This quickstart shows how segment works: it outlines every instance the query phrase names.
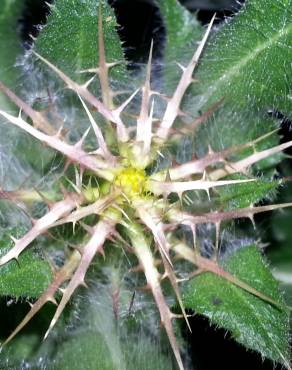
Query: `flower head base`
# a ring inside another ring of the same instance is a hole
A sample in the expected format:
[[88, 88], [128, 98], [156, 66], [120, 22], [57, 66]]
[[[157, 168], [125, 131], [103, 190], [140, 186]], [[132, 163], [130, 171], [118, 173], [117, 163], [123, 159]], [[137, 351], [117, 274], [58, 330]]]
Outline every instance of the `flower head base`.
[[120, 189], [124, 193], [127, 198], [131, 199], [132, 197], [142, 195], [146, 189], [144, 187], [146, 179], [146, 175], [144, 170], [138, 169], [131, 167], [121, 170], [117, 175], [114, 181], [114, 185]]
[[[44, 115], [35, 111], [1, 83], [0, 88], [32, 120], [33, 126], [20, 117], [15, 117], [0, 109], [0, 114], [11, 124], [23, 130], [33, 137], [61, 153], [66, 157], [68, 165], [74, 164], [76, 179], [70, 182], [74, 190], [62, 189], [62, 199], [50, 205], [48, 213], [33, 223], [32, 229], [20, 239], [14, 239], [15, 245], [9, 252], [0, 259], [0, 266], [16, 258], [39, 236], [53, 227], [70, 223], [74, 226], [77, 222], [88, 232], [82, 247], [78, 246], [61, 268], [56, 271], [53, 281], [37, 301], [32, 305], [31, 310], [6, 341], [10, 341], [49, 300], [58, 306], [46, 335], [51, 331], [74, 292], [81, 285], [85, 285], [86, 273], [96, 255], [106, 254], [107, 240], [112, 241], [115, 237], [125, 241], [119, 234], [117, 225], [124, 227], [127, 238], [126, 242], [128, 247], [138, 260], [154, 299], [180, 370], [184, 369], [172, 322], [178, 316], [173, 314], [168, 306], [161, 286], [163, 277], [169, 280], [181, 309], [182, 315], [188, 324], [179, 286], [180, 280], [176, 275], [173, 255], [182, 258], [192, 264], [197, 274], [209, 271], [229, 281], [250, 293], [274, 305], [278, 305], [274, 300], [251, 287], [223, 270], [217, 261], [205, 258], [201, 255], [196, 239], [196, 226], [200, 224], [212, 223], [216, 225], [217, 239], [214, 243], [217, 247], [221, 221], [245, 217], [251, 218], [257, 213], [290, 206], [290, 204], [243, 208], [226, 212], [210, 210], [206, 213], [191, 213], [184, 210], [184, 200], [183, 196], [186, 191], [210, 191], [214, 188], [254, 181], [253, 177], [243, 180], [223, 180], [227, 175], [237, 173], [246, 173], [250, 166], [259, 161], [292, 146], [292, 142], [282, 144], [270, 149], [255, 153], [237, 162], [229, 162], [229, 157], [236, 152], [254, 146], [253, 141], [239, 147], [231, 148], [215, 153], [211, 151], [203, 157], [147, 175], [145, 169], [160, 154], [168, 140], [179, 139], [184, 135], [184, 130], [175, 132], [175, 138], [171, 137], [173, 126], [180, 114], [180, 105], [186, 91], [193, 81], [193, 73], [211, 29], [212, 21], [203, 39], [188, 66], [183, 69], [182, 76], [155, 129], [153, 115], [153, 92], [150, 87], [151, 51], [147, 69], [146, 80], [142, 88], [142, 101], [137, 120], [136, 134], [124, 122], [123, 112], [138, 90], [133, 94], [119, 107], [115, 107], [108, 77], [108, 69], [114, 65], [106, 62], [102, 32], [99, 33], [100, 63], [99, 68], [94, 70], [100, 77], [103, 101], [98, 100], [88, 89], [89, 84], [80, 85], [73, 81], [55, 66], [41, 56], [36, 55], [46, 64], [65, 82], [66, 86], [78, 94], [95, 135], [98, 148], [93, 152], [86, 152], [83, 148], [84, 140], [89, 131], [74, 145], [68, 144], [59, 134], [51, 135], [51, 126]], [[87, 106], [85, 101], [97, 110], [107, 124], [115, 128], [116, 140], [119, 151], [115, 156], [110, 145], [105, 139], [101, 130]], [[189, 227], [193, 235], [193, 246], [179, 240], [175, 230], [180, 224]], [[36, 191], [32, 190], [29, 195], [21, 192], [10, 194], [10, 200], [17, 200], [21, 197], [38, 201], [44, 201]], [[89, 215], [95, 215], [99, 218], [88, 225], [82, 221]], [[94, 187], [88, 184], [86, 174], [96, 179], [98, 186]], [[63, 285], [62, 291], [62, 298], [58, 304], [55, 298], [56, 292]], [[181, 202], [168, 196], [172, 193], [177, 193]], [[154, 259], [160, 256], [159, 269]], [[98, 30], [102, 30], [101, 17]], [[133, 211], [126, 214], [130, 206]], [[145, 197], [150, 192], [151, 198]], [[145, 234], [145, 228], [150, 231]], [[222, 166], [218, 169], [218, 162]]]

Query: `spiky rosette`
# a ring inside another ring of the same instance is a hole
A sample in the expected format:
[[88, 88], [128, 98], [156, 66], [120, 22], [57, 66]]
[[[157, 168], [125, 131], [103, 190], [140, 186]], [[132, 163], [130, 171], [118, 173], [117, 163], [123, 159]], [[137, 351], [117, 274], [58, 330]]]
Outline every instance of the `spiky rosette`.
[[[177, 316], [168, 307], [162, 288], [162, 278], [167, 278], [171, 284], [184, 318], [188, 322], [179, 287], [180, 280], [177, 276], [175, 265], [176, 256], [193, 264], [194, 274], [201, 274], [207, 271], [223, 278], [272, 305], [279, 306], [275, 300], [236, 278], [220, 267], [217, 259], [220, 227], [222, 221], [245, 217], [252, 218], [256, 213], [292, 206], [292, 203], [244, 208], [226, 211], [218, 209], [204, 213], [186, 211], [184, 193], [205, 191], [210, 196], [215, 188], [257, 181], [252, 175], [244, 179], [224, 179], [228, 174], [251, 174], [250, 167], [256, 163], [291, 146], [290, 142], [257, 152], [235, 162], [230, 160], [232, 155], [253, 147], [266, 136], [239, 146], [216, 152], [211, 151], [202, 158], [197, 158], [185, 163], [162, 169], [153, 173], [150, 169], [169, 142], [178, 141], [203, 122], [211, 115], [216, 105], [192, 124], [180, 128], [174, 127], [181, 112], [181, 103], [187, 89], [193, 81], [193, 74], [211, 29], [214, 17], [187, 68], [183, 67], [182, 76], [161, 117], [154, 117], [155, 99], [160, 99], [159, 94], [150, 88], [152, 47], [150, 53], [145, 84], [120, 106], [115, 105], [109, 79], [109, 71], [116, 63], [107, 63], [100, 15], [99, 28], [99, 66], [85, 72], [98, 74], [101, 88], [102, 102], [88, 90], [92, 79], [82, 85], [75, 82], [42, 56], [35, 53], [38, 58], [51, 68], [80, 99], [96, 139], [97, 149], [93, 152], [87, 152], [84, 148], [84, 140], [91, 131], [87, 130], [80, 141], [73, 145], [67, 143], [61, 130], [54, 132], [55, 125], [42, 113], [34, 110], [1, 83], [0, 88], [22, 111], [16, 117], [0, 109], [0, 114], [11, 124], [16, 126], [44, 144], [61, 153], [68, 160], [65, 170], [74, 165], [77, 180], [71, 184], [71, 190], [61, 189], [60, 199], [56, 202], [46, 200], [44, 195], [35, 190], [6, 193], [3, 189], [1, 194], [12, 201], [48, 202], [49, 211], [41, 218], [33, 222], [32, 228], [20, 239], [14, 239], [15, 246], [0, 259], [1, 266], [17, 258], [34, 240], [54, 227], [65, 224], [81, 224], [88, 234], [85, 244], [74, 250], [62, 267], [56, 271], [53, 281], [34, 304], [27, 315], [5, 342], [10, 341], [49, 300], [58, 306], [46, 336], [50, 333], [75, 290], [81, 285], [85, 285], [86, 272], [97, 253], [107, 254], [107, 240], [123, 240], [126, 234], [128, 247], [136, 256], [154, 298], [180, 370], [184, 369], [172, 322]], [[196, 225], [214, 223], [217, 229], [213, 259], [203, 258], [196, 242]], [[142, 93], [141, 108], [137, 115], [136, 131], [126, 123], [125, 109], [140, 89]], [[115, 133], [114, 142], [109, 143], [87, 104], [97, 110], [100, 116]], [[181, 224], [189, 227], [193, 235], [193, 246], [178, 240], [176, 231]], [[84, 224], [84, 219], [91, 215], [97, 215], [97, 223]], [[58, 304], [55, 297], [58, 290], [63, 296]], [[88, 177], [94, 178], [97, 187], [88, 182]], [[118, 233], [122, 226], [126, 233], [122, 236]], [[157, 253], [160, 257], [160, 264], [156, 263]]]

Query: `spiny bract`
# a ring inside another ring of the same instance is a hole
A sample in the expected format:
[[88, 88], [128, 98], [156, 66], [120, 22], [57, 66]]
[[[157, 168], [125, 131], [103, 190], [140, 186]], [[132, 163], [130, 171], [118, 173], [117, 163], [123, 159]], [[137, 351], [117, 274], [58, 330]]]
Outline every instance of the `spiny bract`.
[[[53, 281], [34, 304], [28, 314], [5, 342], [10, 341], [48, 301], [55, 302], [57, 309], [45, 337], [50, 333], [75, 290], [81, 285], [85, 285], [85, 275], [96, 254], [106, 254], [107, 240], [118, 240], [127, 244], [127, 250], [135, 254], [139, 262], [139, 270], [143, 269], [149, 288], [153, 295], [178, 365], [180, 369], [184, 368], [174, 331], [172, 321], [177, 315], [172, 313], [166, 302], [161, 285], [162, 277], [169, 280], [180, 306], [183, 317], [188, 321], [180, 293], [179, 282], [174, 266], [175, 255], [193, 264], [195, 269], [194, 275], [208, 271], [224, 278], [241, 288], [273, 305], [278, 305], [273, 300], [223, 270], [217, 260], [220, 221], [245, 217], [251, 218], [257, 213], [290, 206], [292, 204], [284, 204], [254, 207], [222, 212], [218, 210], [202, 214], [189, 213], [184, 208], [184, 203], [191, 200], [183, 193], [187, 191], [205, 191], [209, 193], [214, 188], [256, 180], [252, 178], [244, 180], [221, 180], [228, 175], [238, 173], [246, 174], [251, 166], [261, 160], [292, 146], [290, 142], [253, 154], [234, 163], [228, 159], [232, 154], [255, 146], [256, 142], [263, 140], [266, 136], [240, 146], [229, 148], [219, 152], [210, 151], [204, 157], [181, 164], [151, 172], [151, 165], [160, 156], [168, 142], [177, 142], [210, 116], [216, 107], [211, 108], [209, 112], [192, 123], [181, 127], [176, 127], [177, 118], [181, 115], [180, 107], [184, 94], [193, 81], [193, 73], [208, 37], [214, 18], [210, 24], [199, 46], [187, 67], [182, 67], [182, 76], [172, 96], [167, 99], [166, 108], [161, 118], [154, 117], [154, 99], [165, 99], [159, 93], [152, 91], [150, 82], [152, 47], [147, 67], [146, 80], [141, 89], [142, 95], [141, 108], [137, 118], [136, 130], [126, 124], [124, 110], [139, 91], [135, 91], [121, 106], [115, 106], [108, 76], [109, 69], [117, 63], [106, 63], [101, 16], [99, 16], [99, 68], [89, 70], [99, 76], [102, 93], [102, 101], [98, 100], [88, 89], [92, 79], [87, 84], [81, 85], [73, 81], [55, 66], [38, 54], [35, 55], [45, 63], [65, 82], [66, 86], [78, 95], [89, 120], [97, 142], [97, 149], [93, 152], [85, 152], [83, 143], [90, 130], [87, 130], [82, 139], [74, 145], [67, 144], [62, 128], [56, 133], [45, 114], [34, 110], [0, 82], [0, 89], [31, 119], [32, 124], [25, 121], [20, 113], [17, 118], [0, 109], [0, 114], [11, 124], [18, 127], [48, 146], [62, 153], [67, 160], [67, 168], [73, 164], [77, 180], [72, 184], [72, 190], [61, 189], [61, 199], [55, 202], [46, 200], [45, 195], [35, 191], [9, 192], [10, 200], [31, 200], [48, 202], [49, 210], [42, 218], [32, 221], [33, 227], [19, 240], [14, 239], [15, 246], [0, 259], [0, 266], [17, 258], [38, 236], [59, 225], [79, 222], [88, 234], [88, 241], [81, 247], [75, 248], [63, 266], [55, 271]], [[196, 243], [196, 224], [215, 223], [217, 232], [213, 260], [203, 257]], [[105, 119], [110, 131], [116, 133], [109, 143], [87, 106], [85, 101]], [[193, 236], [193, 245], [178, 239], [176, 231], [181, 224], [189, 227]], [[81, 221], [90, 215], [97, 215], [98, 223], [89, 225]], [[55, 296], [59, 289], [62, 293], [61, 301], [57, 302]], [[125, 230], [128, 240], [120, 235], [121, 226]], [[95, 179], [96, 187], [88, 183], [88, 177]], [[160, 262], [158, 267], [156, 252], [160, 255]]]

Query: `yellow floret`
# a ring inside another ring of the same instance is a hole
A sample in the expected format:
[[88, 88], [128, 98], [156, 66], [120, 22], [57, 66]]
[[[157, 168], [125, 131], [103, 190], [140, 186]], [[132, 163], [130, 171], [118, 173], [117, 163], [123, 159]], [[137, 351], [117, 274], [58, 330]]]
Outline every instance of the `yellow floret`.
[[146, 175], [144, 170], [138, 169], [131, 167], [122, 170], [117, 176], [115, 180], [115, 185], [122, 189], [126, 196], [130, 198], [133, 196], [139, 195], [143, 193], [144, 189], [145, 179], [146, 181]]

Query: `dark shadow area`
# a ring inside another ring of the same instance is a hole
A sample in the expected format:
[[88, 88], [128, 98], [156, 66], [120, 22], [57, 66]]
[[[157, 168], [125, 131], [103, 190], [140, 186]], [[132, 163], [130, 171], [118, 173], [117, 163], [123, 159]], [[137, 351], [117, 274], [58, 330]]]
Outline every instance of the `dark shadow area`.
[[[280, 142], [283, 143], [287, 142], [292, 140], [292, 121], [290, 120], [286, 117], [280, 112], [274, 112], [270, 114], [277, 119], [280, 120], [280, 124], [281, 130], [280, 128], [279, 134], [281, 138]], [[289, 148], [285, 150], [284, 153], [288, 155], [292, 155], [292, 148]]]
[[[17, 302], [15, 299], [2, 297], [0, 299], [0, 310], [1, 314], [0, 319], [1, 332], [0, 337], [1, 342], [9, 336], [26, 315], [30, 308], [28, 302], [22, 301], [20, 298]], [[43, 335], [47, 329], [50, 323], [50, 321], [55, 310], [55, 306], [51, 304], [46, 304], [43, 308], [25, 327], [18, 335], [33, 334], [33, 333], [39, 336]]]
[[20, 25], [21, 33], [20, 35], [25, 47], [29, 47], [32, 43], [31, 36], [36, 37], [38, 34], [40, 29], [46, 22], [47, 15], [49, 14], [49, 3], [52, 3], [52, 0], [43, 1], [37, 0], [26, 0], [24, 10], [22, 17], [19, 21]]
[[233, 0], [179, 0], [182, 4], [188, 8], [191, 12], [195, 12], [199, 21], [205, 25], [209, 23], [215, 12], [216, 12], [216, 19], [215, 23], [219, 23], [226, 18], [231, 16], [238, 11], [244, 2], [244, 0], [239, 1]]
[[190, 323], [194, 333], [191, 335], [185, 327], [185, 336], [189, 344], [193, 360], [194, 368], [201, 370], [224, 370], [279, 370], [283, 369], [281, 365], [275, 366], [272, 362], [267, 360], [263, 362], [261, 356], [257, 353], [252, 351], [248, 351], [242, 346], [233, 340], [230, 335], [226, 330], [217, 328], [214, 326], [210, 326], [208, 319], [201, 316], [196, 316], [190, 319]]
[[196, 9], [208, 10], [213, 11], [220, 11], [224, 9], [227, 10], [231, 10], [240, 6], [240, 2], [236, 0], [179, 0], [181, 3], [192, 11]]
[[163, 49], [162, 45], [165, 38], [165, 31], [159, 11], [152, 1], [148, 0], [109, 0], [115, 11], [118, 23], [120, 25], [119, 30], [120, 37], [123, 42], [126, 59], [135, 64], [143, 63], [147, 62], [152, 38], [154, 43], [154, 59], [162, 57]]

